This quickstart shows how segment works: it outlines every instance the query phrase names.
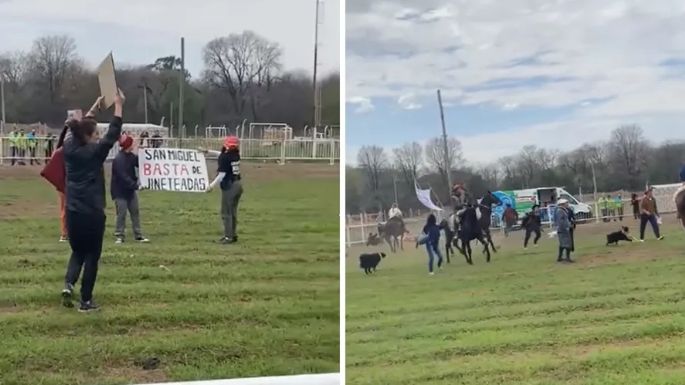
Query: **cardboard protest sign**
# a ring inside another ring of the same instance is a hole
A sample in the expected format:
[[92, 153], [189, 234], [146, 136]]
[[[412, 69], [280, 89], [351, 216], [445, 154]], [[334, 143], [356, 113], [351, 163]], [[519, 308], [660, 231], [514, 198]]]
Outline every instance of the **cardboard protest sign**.
[[103, 61], [98, 68], [98, 78], [100, 89], [100, 93], [104, 98], [104, 108], [106, 109], [110, 107], [114, 104], [114, 100], [118, 90], [116, 82], [114, 65], [112, 53], [110, 53]]
[[141, 187], [155, 191], [200, 192], [204, 192], [209, 185], [207, 169], [204, 154], [194, 150], [162, 148], [140, 148], [138, 156], [139, 160], [139, 175]]

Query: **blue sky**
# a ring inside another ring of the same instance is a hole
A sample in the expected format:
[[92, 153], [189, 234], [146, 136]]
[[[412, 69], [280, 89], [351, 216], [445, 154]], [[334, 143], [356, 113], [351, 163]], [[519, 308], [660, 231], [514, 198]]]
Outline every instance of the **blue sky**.
[[[115, 60], [119, 65], [128, 64], [138, 65], [152, 63], [156, 58], [173, 54], [180, 55], [180, 36], [186, 37], [186, 66], [193, 76], [199, 76], [202, 70], [202, 48], [211, 39], [249, 29], [273, 41], [280, 43], [283, 49], [284, 69], [312, 72], [313, 58], [315, 2], [308, 0], [201, 0], [197, 1], [177, 0], [119, 0], [115, 2], [99, 0], [0, 0], [0, 52], [29, 50], [35, 37], [53, 34], [68, 34], [76, 40], [78, 52], [90, 67], [96, 67], [111, 49], [114, 53]], [[339, 70], [340, 4], [339, 0], [325, 0], [320, 36], [320, 70], [326, 73]]]
[[597, 142], [608, 138], [610, 131], [622, 124], [640, 124], [650, 140], [685, 139], [685, 24], [685, 2], [664, 0], [646, 2], [624, 1], [599, 2], [588, 0], [573, 1], [495, 0], [468, 1], [464, 0], [381, 0], [377, 1], [347, 0], [346, 57], [346, 160], [355, 164], [357, 152], [362, 145], [373, 144], [389, 149], [411, 141], [423, 142], [441, 134], [436, 88], [442, 91], [448, 135], [456, 137], [462, 142], [465, 158], [471, 164], [489, 163], [502, 156], [513, 154], [526, 144], [535, 144], [550, 149], [570, 149], [586, 142]]

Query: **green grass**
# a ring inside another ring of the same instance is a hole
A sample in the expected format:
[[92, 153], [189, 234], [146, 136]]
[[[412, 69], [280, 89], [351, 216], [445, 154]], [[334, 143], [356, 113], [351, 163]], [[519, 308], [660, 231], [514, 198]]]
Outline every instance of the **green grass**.
[[[260, 167], [247, 168], [239, 216], [239, 245], [224, 246], [213, 243], [222, 235], [219, 214], [219, 192], [204, 194], [143, 192], [140, 197], [144, 232], [152, 243], [113, 245], [113, 204], [108, 202], [108, 225], [94, 299], [104, 307], [100, 313], [86, 315], [58, 306], [69, 249], [68, 244], [59, 244], [57, 194], [40, 178], [1, 177], [0, 182], [0, 349], [0, 384], [115, 384], [175, 380], [188, 380], [327, 372], [339, 371], [339, 271], [338, 176], [303, 178], [289, 175], [289, 165], [265, 177], [255, 177]], [[155, 356], [161, 360], [160, 370], [142, 370], [139, 361]]]
[[479, 250], [474, 253], [474, 266], [467, 266], [460, 255], [433, 277], [427, 276], [427, 259], [424, 249], [415, 250], [411, 244], [404, 253], [389, 256], [382, 261], [376, 276], [367, 277], [358, 269], [356, 256], [361, 248], [351, 250], [347, 266], [346, 316], [347, 322], [346, 345], [347, 383], [353, 385], [449, 384], [566, 385], [685, 384], [685, 269], [682, 231], [673, 224], [666, 228], [667, 240], [660, 242], [652, 239], [643, 244], [624, 244], [617, 248], [604, 248], [601, 235], [617, 228], [617, 224], [581, 226], [577, 241], [577, 264], [560, 266], [554, 262], [556, 241], [543, 238], [541, 247], [524, 252], [521, 247], [521, 232], [514, 233], [488, 266]]

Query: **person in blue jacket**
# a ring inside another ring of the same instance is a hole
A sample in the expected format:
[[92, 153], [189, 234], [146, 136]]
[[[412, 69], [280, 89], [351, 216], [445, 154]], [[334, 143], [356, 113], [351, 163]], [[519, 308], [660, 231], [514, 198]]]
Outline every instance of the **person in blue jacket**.
[[428, 254], [429, 260], [428, 266], [430, 275], [434, 275], [433, 265], [435, 257], [437, 257], [437, 264], [438, 268], [441, 268], [443, 259], [439, 249], [440, 228], [437, 224], [437, 220], [434, 214], [430, 214], [427, 219], [426, 225], [424, 226], [423, 231], [427, 238], [425, 242], [426, 248]]

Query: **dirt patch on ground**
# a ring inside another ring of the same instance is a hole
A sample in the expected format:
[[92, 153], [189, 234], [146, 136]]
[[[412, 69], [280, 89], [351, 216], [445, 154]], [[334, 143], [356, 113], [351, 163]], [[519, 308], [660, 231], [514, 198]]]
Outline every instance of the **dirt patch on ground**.
[[635, 262], [656, 261], [665, 257], [662, 255], [658, 256], [651, 252], [645, 252], [644, 247], [650, 242], [646, 242], [643, 244], [627, 245], [623, 247], [617, 247], [606, 254], [592, 255], [583, 255], [578, 260], [578, 264], [583, 267], [593, 267], [602, 265], [626, 263], [627, 262]]

